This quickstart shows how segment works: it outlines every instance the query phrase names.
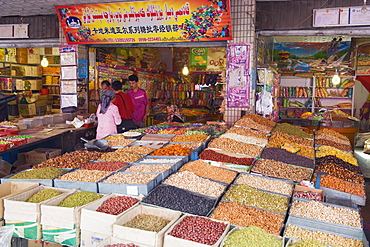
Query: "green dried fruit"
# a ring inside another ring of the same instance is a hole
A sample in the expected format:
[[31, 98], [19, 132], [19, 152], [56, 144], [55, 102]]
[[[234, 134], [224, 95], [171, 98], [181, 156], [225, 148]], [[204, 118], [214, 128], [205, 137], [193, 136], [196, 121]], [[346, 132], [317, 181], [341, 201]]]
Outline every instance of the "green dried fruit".
[[288, 246], [291, 247], [326, 247], [326, 245], [317, 240], [313, 239], [305, 239], [294, 243]]
[[288, 197], [281, 196], [257, 190], [248, 185], [244, 184], [235, 185], [230, 188], [225, 195], [224, 199], [229, 201], [252, 206], [276, 212], [282, 213], [286, 213], [288, 206]]
[[69, 196], [62, 201], [58, 206], [63, 207], [76, 207], [84, 205], [94, 201], [101, 198], [104, 195], [100, 195], [96, 193], [87, 191], [81, 191]]
[[60, 175], [66, 171], [53, 167], [43, 167], [45, 168], [34, 169], [27, 171], [18, 173], [13, 176], [10, 177], [10, 179], [52, 179], [59, 176]]
[[41, 202], [49, 199], [59, 195], [63, 193], [53, 189], [45, 189], [38, 192], [27, 199], [26, 202], [36, 203], [40, 203]]
[[142, 214], [140, 214], [136, 216], [131, 220], [122, 225], [124, 226], [132, 228], [135, 228], [148, 231], [157, 232], [158, 232], [164, 228], [170, 221], [161, 217], [152, 215]]
[[250, 226], [240, 230], [236, 230], [229, 235], [225, 241], [224, 247], [240, 247], [244, 246], [253, 247], [282, 247], [282, 240], [272, 235], [260, 228], [256, 226]]

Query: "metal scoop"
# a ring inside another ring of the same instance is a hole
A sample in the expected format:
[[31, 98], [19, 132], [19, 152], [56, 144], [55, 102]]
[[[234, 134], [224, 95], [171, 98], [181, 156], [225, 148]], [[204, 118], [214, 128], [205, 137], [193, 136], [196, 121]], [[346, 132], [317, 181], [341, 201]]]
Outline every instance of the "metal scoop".
[[101, 150], [106, 150], [108, 147], [108, 141], [106, 140], [99, 140], [95, 139], [91, 140], [88, 140], [82, 137], [81, 136], [80, 140], [87, 142], [83, 145], [87, 148], [93, 148]]

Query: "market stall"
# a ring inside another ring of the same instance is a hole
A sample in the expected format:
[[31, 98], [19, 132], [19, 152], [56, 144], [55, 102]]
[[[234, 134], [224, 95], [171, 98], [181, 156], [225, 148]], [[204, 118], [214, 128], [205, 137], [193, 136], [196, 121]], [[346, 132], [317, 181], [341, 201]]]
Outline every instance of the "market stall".
[[[309, 129], [296, 127], [286, 123], [277, 124], [256, 114], [248, 114], [236, 122], [231, 129], [223, 129], [217, 126], [199, 124], [161, 125], [138, 129], [143, 134], [137, 139], [130, 139], [121, 134], [106, 136], [110, 148], [104, 151], [82, 150], [68, 153], [42, 162], [29, 171], [20, 172], [1, 179], [1, 183], [18, 181], [37, 182], [59, 191], [59, 195], [43, 201], [38, 211], [42, 218], [26, 218], [22, 220], [36, 222], [42, 226], [41, 235], [27, 235], [28, 239], [36, 239], [73, 246], [86, 244], [93, 240], [97, 244], [133, 243], [137, 245], [172, 246], [177, 243], [198, 244], [202, 245], [223, 243], [227, 247], [238, 241], [246, 245], [257, 239], [259, 244], [264, 241], [275, 242], [277, 246], [294, 242], [304, 239], [305, 242], [334, 246], [345, 243], [368, 247], [361, 224], [362, 220], [359, 208], [365, 205], [366, 200], [364, 180], [353, 153], [349, 138], [335, 131], [326, 128], [313, 135]], [[58, 224], [57, 217], [61, 217], [63, 201], [73, 195], [78, 196], [74, 188], [78, 188], [86, 193], [91, 193], [91, 200], [78, 205], [73, 204], [70, 212], [71, 216], [81, 209], [81, 214]], [[25, 201], [28, 197], [46, 189], [40, 187], [19, 196], [16, 202], [12, 197], [5, 201], [6, 205], [14, 203], [29, 205]], [[134, 238], [138, 235], [147, 234], [148, 228], [142, 228], [137, 225], [162, 221], [160, 228], [146, 238]], [[12, 224], [22, 219], [14, 218], [15, 213], [5, 211], [5, 224]], [[124, 207], [115, 214], [106, 206], [116, 200], [123, 200], [114, 204]], [[50, 236], [51, 226], [60, 228], [56, 239]], [[202, 226], [202, 235], [185, 233], [190, 226], [191, 232], [198, 232], [197, 226]], [[45, 173], [44, 169], [54, 170], [58, 173]], [[243, 237], [236, 237], [245, 231], [249, 234]], [[230, 224], [237, 227], [230, 231]], [[91, 224], [92, 220], [101, 224]], [[68, 230], [68, 239], [64, 237]]]

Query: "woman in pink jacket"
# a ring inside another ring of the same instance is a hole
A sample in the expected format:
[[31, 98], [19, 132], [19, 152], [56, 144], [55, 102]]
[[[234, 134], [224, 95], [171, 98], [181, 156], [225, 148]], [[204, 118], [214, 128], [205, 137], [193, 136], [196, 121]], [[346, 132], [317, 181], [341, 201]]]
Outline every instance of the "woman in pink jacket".
[[117, 127], [121, 122], [121, 117], [119, 113], [118, 107], [116, 106], [112, 103], [115, 99], [115, 92], [111, 90], [106, 90], [102, 96], [101, 100], [101, 104], [99, 104], [96, 114], [98, 118], [98, 123], [97, 130], [96, 139], [101, 139], [111, 134], [117, 134]]

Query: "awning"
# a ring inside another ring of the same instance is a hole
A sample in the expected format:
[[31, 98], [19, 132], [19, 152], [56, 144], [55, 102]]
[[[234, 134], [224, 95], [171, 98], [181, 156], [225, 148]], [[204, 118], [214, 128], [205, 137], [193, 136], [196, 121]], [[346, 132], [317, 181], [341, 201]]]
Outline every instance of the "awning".
[[360, 81], [365, 88], [370, 92], [370, 75], [365, 75], [367, 76], [356, 76], [356, 80]]

